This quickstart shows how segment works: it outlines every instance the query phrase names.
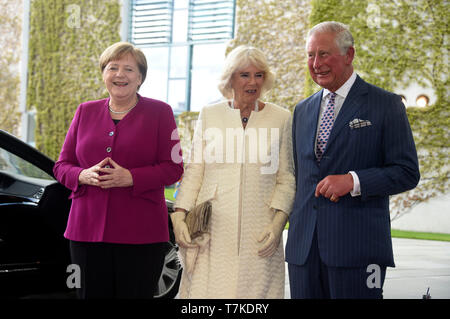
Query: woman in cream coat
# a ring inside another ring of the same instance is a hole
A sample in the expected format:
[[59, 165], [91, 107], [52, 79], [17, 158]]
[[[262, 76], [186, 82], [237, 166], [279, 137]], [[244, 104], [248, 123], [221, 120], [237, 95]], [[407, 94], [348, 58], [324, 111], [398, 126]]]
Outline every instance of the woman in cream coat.
[[[260, 101], [259, 97], [273, 87], [274, 75], [269, 69], [264, 54], [256, 48], [240, 45], [227, 56], [219, 90], [229, 100], [204, 107], [200, 113], [195, 130], [192, 149], [175, 204], [176, 211], [171, 215], [177, 242], [181, 246], [184, 268], [180, 291], [180, 298], [284, 298], [284, 285], [285, 272], [282, 233], [291, 210], [295, 191], [295, 180], [293, 172], [291, 129], [291, 112], [274, 104]], [[209, 233], [191, 241], [185, 221], [186, 212], [206, 200], [212, 201], [212, 211]]]

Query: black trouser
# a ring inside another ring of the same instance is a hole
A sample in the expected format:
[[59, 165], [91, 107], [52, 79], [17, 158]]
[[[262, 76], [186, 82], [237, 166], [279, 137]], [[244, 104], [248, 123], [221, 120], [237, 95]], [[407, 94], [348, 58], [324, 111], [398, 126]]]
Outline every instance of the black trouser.
[[81, 271], [81, 286], [77, 291], [78, 297], [82, 299], [101, 298], [153, 298], [163, 266], [166, 248], [166, 243], [142, 244], [138, 245], [130, 244], [120, 244], [70, 241], [70, 246], [72, 263], [78, 265]]
[[386, 266], [379, 266], [379, 279], [380, 287], [372, 287], [370, 277], [372, 272], [368, 272], [367, 267], [355, 267], [351, 268], [337, 267], [330, 267], [324, 264], [320, 256], [318, 245], [317, 230], [315, 230], [308, 258], [304, 265], [288, 264], [291, 296], [292, 299], [337, 299], [348, 298], [353, 299], [357, 298], [370, 299], [382, 299], [382, 288], [385, 280], [386, 270]]

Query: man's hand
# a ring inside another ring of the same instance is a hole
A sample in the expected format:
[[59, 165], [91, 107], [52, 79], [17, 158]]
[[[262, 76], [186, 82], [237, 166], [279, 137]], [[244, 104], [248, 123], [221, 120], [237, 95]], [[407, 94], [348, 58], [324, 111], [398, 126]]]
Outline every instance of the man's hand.
[[131, 174], [128, 169], [122, 167], [110, 158], [109, 157], [105, 159], [107, 159], [109, 163], [114, 167], [112, 168], [100, 168], [99, 172], [105, 174], [98, 177], [99, 182], [97, 186], [98, 186], [104, 189], [115, 187], [128, 187], [133, 186], [133, 179]]
[[329, 175], [319, 182], [316, 188], [315, 192], [315, 196], [318, 197], [321, 195], [329, 199], [333, 202], [337, 202], [341, 196], [347, 195], [353, 188], [353, 178], [351, 174], [346, 174], [342, 175]]

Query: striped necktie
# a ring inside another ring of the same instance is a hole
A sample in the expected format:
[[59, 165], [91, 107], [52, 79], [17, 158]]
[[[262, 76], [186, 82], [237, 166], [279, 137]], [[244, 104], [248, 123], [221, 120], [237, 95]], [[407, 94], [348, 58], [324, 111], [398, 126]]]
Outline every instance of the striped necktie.
[[323, 154], [332, 128], [334, 123], [334, 117], [335, 101], [336, 93], [331, 92], [330, 97], [320, 121], [318, 135], [317, 133], [316, 153], [317, 161], [320, 162]]

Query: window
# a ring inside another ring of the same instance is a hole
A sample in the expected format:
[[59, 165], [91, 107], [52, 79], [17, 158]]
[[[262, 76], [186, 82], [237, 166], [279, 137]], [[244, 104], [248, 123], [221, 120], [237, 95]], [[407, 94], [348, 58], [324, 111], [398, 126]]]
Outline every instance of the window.
[[[32, 182], [34, 178], [49, 180], [54, 181], [54, 178], [43, 171], [39, 168], [35, 166], [27, 161], [0, 147], [0, 192], [5, 193], [9, 193], [13, 185], [12, 181], [16, 180], [24, 182]], [[24, 183], [24, 187], [21, 188], [15, 185], [17, 191], [27, 191], [28, 189]], [[26, 196], [25, 192], [23, 195]]]
[[195, 41], [226, 40], [233, 37], [234, 29], [234, 14], [235, 6], [234, 1], [221, 1], [199, 0], [190, 1], [189, 12], [189, 41]]
[[131, 41], [136, 45], [148, 45], [170, 43], [172, 36], [172, 27], [173, 1], [156, 1], [134, 0], [132, 4], [131, 37], [130, 35]]
[[416, 105], [419, 107], [427, 107], [429, 104], [429, 97], [427, 95], [421, 94], [423, 95], [419, 95], [416, 100]]
[[175, 113], [180, 113], [186, 111], [199, 111], [203, 106], [217, 101], [222, 98], [217, 86], [225, 56], [227, 42], [234, 36], [235, 0], [216, 1], [212, 0], [171, 0], [167, 1], [153, 0], [133, 0], [131, 5], [129, 41], [141, 48], [147, 57], [148, 67], [147, 79], [141, 87], [140, 91], [142, 95], [165, 101], [171, 105]]

